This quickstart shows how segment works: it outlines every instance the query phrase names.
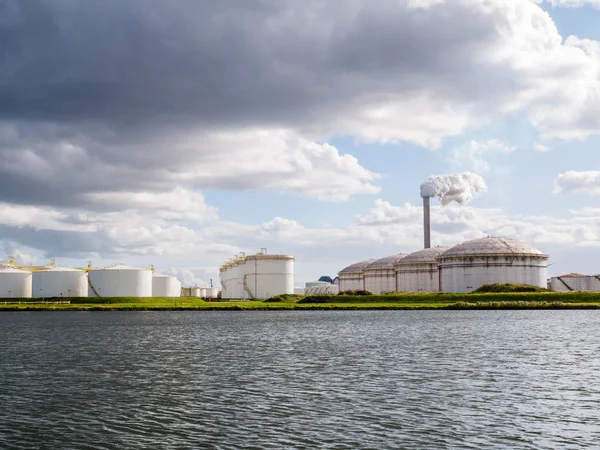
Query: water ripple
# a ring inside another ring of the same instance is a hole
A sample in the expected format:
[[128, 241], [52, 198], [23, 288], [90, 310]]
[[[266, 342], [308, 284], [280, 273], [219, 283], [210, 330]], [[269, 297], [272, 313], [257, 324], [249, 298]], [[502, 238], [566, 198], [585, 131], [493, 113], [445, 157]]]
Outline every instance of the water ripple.
[[600, 360], [596, 356], [600, 343], [600, 311], [353, 311], [283, 312], [3, 313], [0, 320], [0, 449], [50, 448], [118, 449], [123, 448], [281, 449], [286, 448], [360, 449], [401, 448], [520, 448], [525, 449], [594, 448], [600, 440], [600, 389], [596, 381]]

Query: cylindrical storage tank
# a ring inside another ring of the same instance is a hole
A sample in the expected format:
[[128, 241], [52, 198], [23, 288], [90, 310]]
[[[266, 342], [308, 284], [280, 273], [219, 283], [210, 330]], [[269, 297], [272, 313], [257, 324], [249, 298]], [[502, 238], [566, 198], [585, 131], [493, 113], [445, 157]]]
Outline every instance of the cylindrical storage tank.
[[277, 295], [294, 293], [294, 256], [288, 255], [269, 255], [260, 253], [255, 255], [246, 256], [245, 277], [245, 288], [249, 298], [268, 298]]
[[181, 284], [177, 278], [166, 274], [154, 273], [152, 277], [152, 297], [181, 297]]
[[191, 297], [200, 297], [200, 288], [196, 287], [191, 287], [193, 288], [190, 288], [191, 293]]
[[228, 295], [227, 290], [226, 270], [226, 265], [224, 265], [220, 267], [219, 271], [220, 285], [221, 283], [222, 298], [228, 298], [227, 295]]
[[135, 268], [123, 265], [117, 265], [110, 267], [90, 270], [88, 274], [89, 287], [88, 292], [89, 297], [152, 297], [152, 273], [150, 269]]
[[397, 281], [396, 290], [399, 292], [439, 292], [439, 276], [438, 263], [436, 258], [449, 249], [447, 247], [437, 247], [433, 248], [428, 248], [409, 254], [396, 263], [396, 277]]
[[229, 298], [234, 299], [241, 298], [241, 294], [239, 280], [239, 261], [234, 260], [231, 265], [230, 273], [229, 284], [228, 288]]
[[364, 280], [364, 268], [373, 262], [374, 262], [373, 258], [368, 260], [363, 261], [350, 265], [343, 269], [338, 273], [339, 287], [340, 292], [363, 290], [365, 289]]
[[465, 242], [449, 249], [437, 258], [440, 272], [440, 291], [445, 292], [469, 292], [485, 284], [504, 283], [511, 283], [526, 284], [546, 288], [547, 284], [547, 264], [548, 256], [539, 250], [525, 243], [513, 239], [493, 237], [486, 237]]
[[209, 287], [211, 288], [206, 288], [206, 298], [215, 299], [218, 297], [218, 288], [214, 287]]
[[5, 267], [0, 269], [0, 298], [32, 298], [32, 272], [9, 267]]
[[311, 281], [305, 283], [305, 286], [307, 289], [315, 287], [330, 285], [332, 283], [330, 283], [323, 281]]
[[206, 298], [207, 296], [207, 288], [205, 287], [201, 287], [199, 290], [199, 297], [202, 298]]
[[398, 254], [375, 260], [364, 268], [364, 281], [365, 290], [377, 294], [392, 292], [396, 292], [396, 275], [395, 266], [406, 254]]
[[32, 273], [32, 297], [88, 297], [88, 274], [83, 270], [65, 267], [51, 267], [46, 270], [38, 271]]
[[247, 283], [248, 271], [250, 266], [247, 262], [245, 257], [239, 260], [237, 287], [237, 291], [240, 293], [239, 298], [248, 299], [252, 298], [251, 292], [248, 287]]

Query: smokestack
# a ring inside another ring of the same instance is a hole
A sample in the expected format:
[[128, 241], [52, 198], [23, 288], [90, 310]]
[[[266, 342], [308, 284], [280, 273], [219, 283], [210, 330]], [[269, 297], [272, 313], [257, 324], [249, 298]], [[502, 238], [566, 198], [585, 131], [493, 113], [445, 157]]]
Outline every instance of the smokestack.
[[423, 215], [424, 235], [424, 248], [430, 248], [431, 244], [430, 233], [431, 233], [430, 226], [430, 197], [425, 196], [423, 199], [423, 211], [424, 217]]

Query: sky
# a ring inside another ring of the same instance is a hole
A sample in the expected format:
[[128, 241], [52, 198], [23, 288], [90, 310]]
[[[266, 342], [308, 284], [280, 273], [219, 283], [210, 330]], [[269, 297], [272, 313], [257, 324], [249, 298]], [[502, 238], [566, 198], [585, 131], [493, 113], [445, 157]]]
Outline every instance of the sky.
[[296, 285], [335, 273], [355, 261], [417, 251], [423, 244], [420, 186], [430, 175], [470, 172], [483, 177], [488, 188], [463, 205], [432, 200], [432, 244], [450, 246], [489, 235], [520, 239], [549, 254], [549, 276], [573, 272], [600, 274], [600, 161], [600, 0], [276, 0], [222, 0], [214, 3], [191, 0], [0, 0], [0, 263], [14, 255], [19, 265], [43, 264], [54, 258], [57, 264], [79, 267], [123, 263], [174, 274], [186, 285], [218, 284], [218, 266], [235, 255], [261, 250], [296, 256]]

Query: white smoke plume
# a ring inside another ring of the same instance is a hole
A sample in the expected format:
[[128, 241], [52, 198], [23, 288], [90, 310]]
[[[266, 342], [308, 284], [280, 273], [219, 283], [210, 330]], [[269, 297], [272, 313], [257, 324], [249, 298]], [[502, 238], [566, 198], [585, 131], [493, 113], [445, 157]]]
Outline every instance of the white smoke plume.
[[469, 172], [459, 174], [433, 175], [428, 178], [420, 187], [422, 197], [438, 197], [444, 207], [454, 201], [462, 205], [473, 199], [473, 193], [481, 192], [485, 192], [487, 189], [484, 179], [479, 175]]

